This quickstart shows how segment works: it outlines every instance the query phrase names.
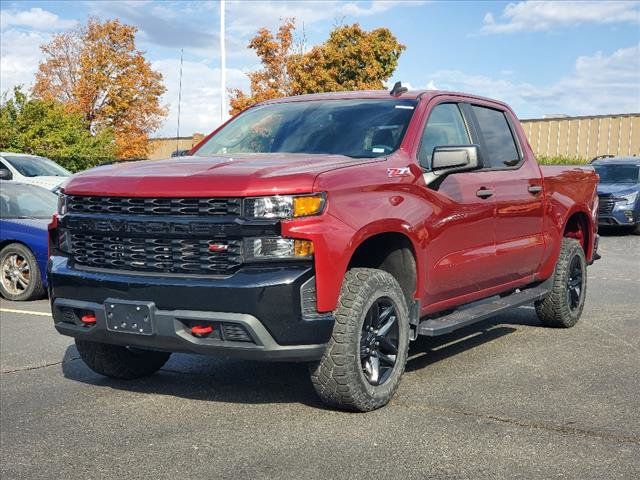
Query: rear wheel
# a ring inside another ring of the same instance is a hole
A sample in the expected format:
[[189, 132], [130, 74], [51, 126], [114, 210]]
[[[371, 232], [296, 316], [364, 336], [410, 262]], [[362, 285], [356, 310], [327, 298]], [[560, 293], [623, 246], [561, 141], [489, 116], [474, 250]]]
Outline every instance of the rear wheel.
[[41, 297], [44, 293], [44, 288], [42, 282], [41, 273], [38, 267], [37, 262], [31, 250], [24, 245], [19, 243], [13, 243], [4, 247], [0, 252], [0, 292], [6, 299], [14, 301], [22, 301], [35, 299]]
[[568, 328], [576, 324], [582, 312], [586, 295], [587, 279], [586, 259], [581, 245], [576, 239], [564, 238], [562, 244], [559, 258], [555, 268], [552, 290], [546, 297], [535, 304], [537, 315], [546, 326]]
[[95, 372], [108, 377], [120, 379], [135, 379], [151, 375], [161, 368], [169, 358], [172, 353], [137, 349], [123, 346], [99, 343], [76, 339], [75, 344], [82, 360]]
[[409, 340], [408, 312], [403, 291], [393, 276], [383, 271], [365, 268], [355, 268], [345, 274], [338, 307], [335, 312], [335, 323], [333, 333], [322, 359], [310, 368], [312, 382], [317, 393], [326, 404], [340, 409], [356, 411], [370, 411], [387, 404], [396, 391], [406, 364]]

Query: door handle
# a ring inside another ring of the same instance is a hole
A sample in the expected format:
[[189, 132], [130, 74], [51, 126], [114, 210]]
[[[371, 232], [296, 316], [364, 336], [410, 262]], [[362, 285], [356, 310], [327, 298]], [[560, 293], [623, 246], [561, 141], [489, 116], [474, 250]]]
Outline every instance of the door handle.
[[494, 193], [495, 192], [491, 189], [482, 188], [476, 192], [476, 196], [484, 199], [487, 198], [491, 197]]
[[541, 192], [542, 190], [542, 186], [538, 185], [529, 185], [528, 190], [530, 193], [535, 195]]

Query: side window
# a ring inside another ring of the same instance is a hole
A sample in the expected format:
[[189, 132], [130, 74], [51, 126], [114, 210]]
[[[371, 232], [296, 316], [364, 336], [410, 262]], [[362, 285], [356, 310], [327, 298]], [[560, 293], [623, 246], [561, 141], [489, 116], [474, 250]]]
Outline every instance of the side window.
[[513, 135], [504, 113], [498, 110], [474, 105], [473, 110], [477, 119], [482, 136], [484, 140], [488, 156], [488, 163], [490, 168], [503, 168], [506, 166], [514, 166], [518, 164], [520, 159]]
[[434, 107], [431, 112], [425, 128], [422, 135], [418, 156], [420, 165], [427, 169], [431, 169], [431, 161], [434, 148], [438, 146], [457, 145], [471, 145], [470, 137], [459, 108], [456, 103], [443, 103]]

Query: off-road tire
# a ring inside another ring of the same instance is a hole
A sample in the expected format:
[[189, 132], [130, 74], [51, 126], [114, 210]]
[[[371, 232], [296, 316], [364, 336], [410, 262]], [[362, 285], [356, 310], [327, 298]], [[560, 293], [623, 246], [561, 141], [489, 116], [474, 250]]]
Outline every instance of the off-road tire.
[[76, 339], [75, 343], [80, 356], [90, 369], [99, 374], [112, 378], [129, 380], [144, 377], [151, 375], [161, 368], [168, 360], [172, 353], [135, 349], [123, 346], [99, 343]]
[[[551, 292], [542, 300], [536, 302], [535, 307], [538, 318], [548, 327], [568, 328], [574, 326], [580, 317], [583, 310], [587, 287], [587, 279], [586, 260], [582, 246], [576, 239], [564, 238], [562, 242], [560, 254], [555, 268]], [[572, 310], [567, 299], [567, 287], [569, 279], [569, 271], [572, 261], [577, 256], [582, 268], [582, 284], [579, 302], [576, 308]]]
[[[396, 279], [388, 273], [380, 270], [367, 268], [354, 268], [346, 273], [340, 294], [338, 306], [334, 313], [335, 321], [333, 332], [322, 358], [319, 362], [310, 364], [311, 379], [316, 392], [325, 404], [338, 409], [363, 412], [374, 410], [387, 404], [396, 392], [407, 361], [409, 338], [409, 316], [404, 294]], [[391, 300], [396, 310], [398, 326], [398, 351], [393, 369], [387, 380], [380, 385], [371, 385], [364, 376], [360, 355], [360, 342], [364, 319], [371, 305], [381, 297]]]
[[[4, 265], [5, 257], [16, 254], [25, 259], [29, 267], [29, 282], [27, 288], [20, 293], [14, 294], [9, 292], [0, 281], [0, 294], [8, 300], [15, 301], [24, 301], [37, 299], [44, 296], [45, 290], [42, 281], [42, 276], [35, 257], [29, 248], [20, 243], [11, 243], [0, 250], [0, 266]], [[4, 272], [0, 272], [0, 275], [4, 275]]]

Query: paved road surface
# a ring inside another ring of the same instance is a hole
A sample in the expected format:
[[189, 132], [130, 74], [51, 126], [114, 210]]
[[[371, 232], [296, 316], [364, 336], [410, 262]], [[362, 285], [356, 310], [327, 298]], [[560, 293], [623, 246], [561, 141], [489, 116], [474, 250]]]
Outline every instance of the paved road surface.
[[315, 397], [304, 366], [216, 359], [175, 354], [165, 368], [153, 377], [135, 382], [110, 381], [93, 373], [79, 359], [71, 340], [54, 333], [47, 301], [24, 303], [0, 302], [1, 428], [0, 478], [7, 479], [30, 478], [161, 478], [400, 478], [407, 479], [508, 478], [640, 478], [640, 236], [606, 236], [600, 245], [604, 258], [590, 269], [587, 305], [581, 322], [571, 330], [541, 328], [531, 307], [525, 307], [444, 338], [422, 340], [415, 344], [398, 395], [388, 407], [368, 414], [347, 414], [324, 409]]

